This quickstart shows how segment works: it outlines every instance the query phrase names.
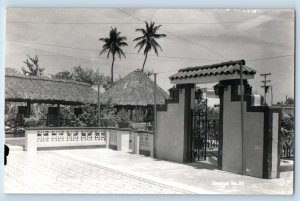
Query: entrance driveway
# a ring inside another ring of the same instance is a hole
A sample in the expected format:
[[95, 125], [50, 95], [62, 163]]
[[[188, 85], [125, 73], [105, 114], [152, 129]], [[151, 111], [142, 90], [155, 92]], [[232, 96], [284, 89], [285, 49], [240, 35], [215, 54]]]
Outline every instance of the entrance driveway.
[[154, 159], [149, 157], [111, 150], [103, 148], [104, 149], [87, 149], [65, 150], [39, 151], [35, 154], [30, 154], [24, 151], [12, 151], [9, 156], [8, 164], [5, 168], [5, 193], [70, 193], [87, 194], [91, 193], [116, 194], [187, 194], [193, 193], [206, 194], [293, 194], [293, 174], [291, 170], [284, 173], [284, 177], [279, 179], [268, 180], [233, 174], [215, 169], [210, 165], [197, 163], [187, 164], [182, 164]]

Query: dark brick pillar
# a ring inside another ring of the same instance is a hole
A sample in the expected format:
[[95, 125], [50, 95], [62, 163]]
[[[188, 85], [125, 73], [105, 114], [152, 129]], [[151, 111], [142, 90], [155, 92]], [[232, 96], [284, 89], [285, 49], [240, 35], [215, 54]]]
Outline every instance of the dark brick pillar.
[[192, 144], [192, 122], [191, 109], [192, 93], [192, 89], [196, 88], [195, 87], [195, 84], [179, 84], [181, 85], [177, 85], [177, 88], [186, 90], [185, 91], [184, 106], [184, 143], [183, 158], [183, 162], [185, 163], [192, 162], [192, 150], [191, 152]]

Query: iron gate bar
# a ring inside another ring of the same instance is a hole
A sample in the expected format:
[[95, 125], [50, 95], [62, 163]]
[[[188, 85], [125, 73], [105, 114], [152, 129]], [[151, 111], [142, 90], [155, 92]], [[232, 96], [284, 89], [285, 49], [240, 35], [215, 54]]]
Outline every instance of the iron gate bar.
[[191, 131], [192, 137], [191, 136], [192, 142], [192, 147], [191, 145], [192, 160], [195, 161], [201, 161], [206, 160], [206, 159], [208, 155], [208, 150], [212, 155], [213, 153], [211, 152], [217, 151], [219, 146], [218, 137], [219, 119], [215, 117], [209, 117], [207, 102], [207, 99], [202, 99], [196, 103], [196, 107], [194, 109], [193, 108], [191, 113], [192, 117], [192, 133]]
[[191, 149], [193, 161], [201, 161], [206, 160], [207, 142], [207, 99], [203, 99], [198, 102], [198, 104], [196, 108], [192, 110], [192, 124], [193, 122], [192, 129], [192, 151]]

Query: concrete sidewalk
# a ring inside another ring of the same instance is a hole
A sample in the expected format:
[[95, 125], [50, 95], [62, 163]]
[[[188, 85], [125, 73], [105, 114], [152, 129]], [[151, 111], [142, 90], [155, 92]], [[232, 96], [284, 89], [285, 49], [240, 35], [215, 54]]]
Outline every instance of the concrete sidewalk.
[[267, 180], [233, 174], [215, 169], [211, 165], [207, 164], [194, 163], [190, 164], [182, 164], [158, 160], [140, 155], [116, 151], [108, 149], [77, 149], [75, 150], [64, 150], [40, 151], [35, 154], [29, 154], [23, 151], [12, 151], [9, 157], [8, 165], [5, 169], [5, 193], [97, 193], [112, 194], [116, 193], [127, 194], [136, 194], [140, 193], [145, 194], [190, 194], [194, 193], [205, 194], [293, 194], [293, 175], [292, 171], [285, 172], [285, 177], [279, 179]]
[[183, 164], [155, 159], [139, 155], [111, 150], [109, 149], [97, 149], [93, 150], [74, 150], [52, 151], [58, 154], [86, 161], [104, 166], [141, 177], [149, 179], [179, 187], [179, 188], [202, 194], [293, 194], [293, 172], [291, 171], [283, 173], [283, 178], [268, 180], [246, 176], [238, 175], [212, 168], [212, 166], [206, 163], [197, 163]]

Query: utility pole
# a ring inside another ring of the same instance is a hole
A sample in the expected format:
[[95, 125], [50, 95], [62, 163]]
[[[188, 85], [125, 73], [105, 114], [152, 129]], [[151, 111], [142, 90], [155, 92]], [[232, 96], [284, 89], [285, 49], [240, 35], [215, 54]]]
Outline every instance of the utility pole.
[[264, 90], [264, 105], [268, 104], [266, 102], [266, 97], [267, 99], [266, 95], [268, 91], [268, 90], [270, 87], [271, 86], [266, 84], [271, 82], [271, 80], [267, 80], [267, 76], [269, 76], [272, 74], [270, 73], [267, 73], [263, 74], [259, 74], [264, 77], [264, 80], [260, 82], [263, 82], [263, 86], [261, 86]]
[[156, 79], [157, 73], [154, 73], [154, 136], [153, 140], [154, 138], [153, 143], [153, 157], [156, 158], [156, 149], [157, 133], [157, 112], [156, 97], [156, 90], [157, 86]]
[[273, 86], [271, 84], [271, 106], [273, 106]]
[[244, 91], [243, 74], [243, 61], [241, 61], [240, 64], [240, 87], [241, 105], [241, 130], [242, 152], [242, 175], [246, 175], [246, 160], [244, 156], [245, 147], [244, 140]]

